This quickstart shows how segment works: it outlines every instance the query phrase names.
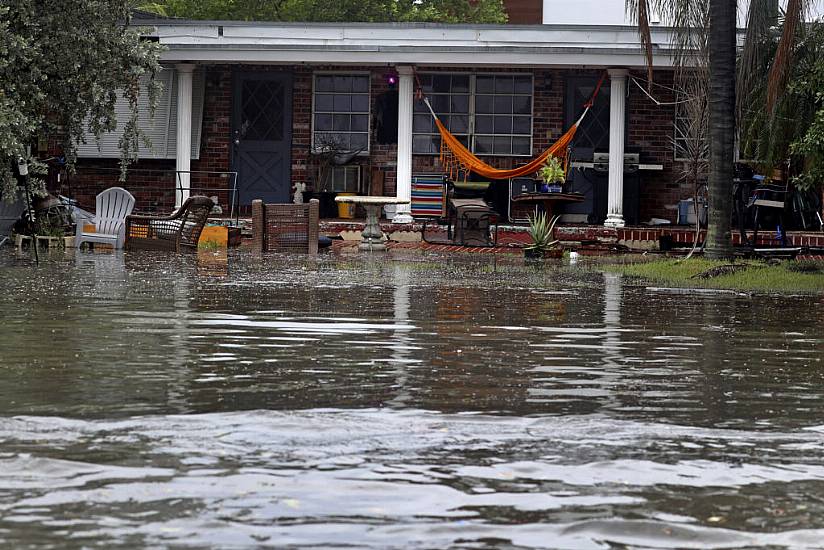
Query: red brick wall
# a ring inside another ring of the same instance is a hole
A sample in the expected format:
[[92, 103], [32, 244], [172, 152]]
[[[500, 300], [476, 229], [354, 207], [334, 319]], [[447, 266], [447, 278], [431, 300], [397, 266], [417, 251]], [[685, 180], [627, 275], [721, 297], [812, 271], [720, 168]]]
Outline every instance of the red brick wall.
[[129, 190], [136, 198], [136, 211], [149, 212], [168, 212], [174, 205], [175, 160], [142, 160], [134, 165], [123, 182], [119, 180], [120, 173], [118, 160], [113, 159], [91, 160], [78, 160], [76, 173], [69, 176], [65, 192], [76, 199], [81, 207], [93, 211], [95, 206], [95, 196], [102, 190], [112, 186], [121, 186]]
[[[678, 183], [672, 143], [674, 111], [672, 106], [657, 106], [630, 81], [628, 95], [628, 149], [641, 149], [643, 162], [664, 164], [664, 172], [646, 172], [641, 177], [641, 220], [653, 217], [673, 218], [674, 212], [664, 207], [692, 194], [685, 184]], [[371, 71], [372, 113], [376, 99], [389, 88], [385, 76], [389, 69], [372, 67], [247, 67], [243, 70], [290, 70], [293, 75], [293, 141], [291, 165], [291, 182], [313, 182], [318, 168], [309, 154], [311, 139], [312, 76], [315, 70]], [[230, 171], [231, 132], [232, 66], [216, 65], [207, 67], [200, 159], [192, 161], [192, 171]], [[563, 69], [536, 69], [534, 75], [533, 155], [540, 153], [564, 132], [564, 98], [565, 76], [581, 72]], [[137, 163], [129, 174], [126, 186], [137, 189], [139, 209], [169, 210], [173, 204], [174, 160], [148, 160]], [[71, 180], [83, 205], [93, 207], [95, 195], [103, 188], [117, 184], [118, 171], [116, 160], [96, 161], [85, 160], [78, 163], [78, 173]], [[396, 187], [396, 144], [384, 145], [375, 142], [375, 121], [373, 116], [371, 154], [353, 161], [362, 165], [365, 189], [369, 189], [369, 175], [377, 169], [384, 173], [384, 194], [394, 194]], [[440, 171], [439, 158], [435, 155], [414, 155], [412, 173]], [[192, 182], [194, 188], [216, 189], [230, 186], [226, 177], [195, 175]], [[498, 168], [511, 168], [528, 160], [523, 157], [484, 157], [485, 161]], [[673, 101], [672, 91], [664, 87], [655, 87], [652, 92], [661, 102]], [[655, 81], [664, 86], [672, 86], [671, 72], [658, 72]], [[224, 203], [228, 198], [225, 193], [216, 192]], [[496, 72], [493, 68], [482, 72]], [[462, 71], [460, 67], [449, 71]]]
[[[642, 154], [642, 163], [663, 164], [665, 169], [661, 172], [653, 171], [643, 172], [641, 176], [640, 197], [640, 221], [646, 221], [653, 217], [659, 217], [675, 221], [676, 211], [665, 207], [676, 204], [678, 200], [692, 196], [692, 191], [687, 183], [679, 179], [682, 163], [674, 161], [674, 125], [675, 107], [671, 105], [657, 105], [635, 83], [628, 81], [627, 119], [628, 129], [627, 150], [638, 149]], [[650, 94], [662, 103], [670, 103], [676, 100], [673, 88], [673, 73], [669, 71], [656, 71]], [[632, 72], [631, 75], [646, 80], [647, 76], [645, 72]]]
[[[191, 162], [191, 171], [216, 172], [230, 171], [231, 123], [232, 80], [230, 71], [218, 66], [216, 67], [207, 67], [206, 71], [203, 119], [199, 159]], [[203, 174], [193, 174], [191, 184], [193, 188], [216, 188], [229, 189], [233, 185], [229, 175]], [[225, 204], [229, 201], [228, 190], [218, 193], [221, 203]]]
[[508, 17], [508, 23], [513, 24], [542, 24], [543, 0], [503, 0], [504, 7]]
[[307, 182], [309, 178], [309, 152], [311, 145], [312, 71], [305, 67], [297, 67], [293, 73], [293, 118], [291, 162], [292, 167], [291, 174], [292, 182]]

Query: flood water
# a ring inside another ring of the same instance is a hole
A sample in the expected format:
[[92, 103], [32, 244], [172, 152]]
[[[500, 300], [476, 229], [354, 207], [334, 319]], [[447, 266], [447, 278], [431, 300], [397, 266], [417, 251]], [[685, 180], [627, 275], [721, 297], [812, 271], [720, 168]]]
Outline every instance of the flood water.
[[47, 258], [39, 267], [2, 249], [0, 269], [0, 548], [270, 547], [283, 548], [824, 548], [824, 305], [821, 297], [778, 297], [719, 294], [688, 295], [647, 288], [637, 281], [557, 263], [539, 267], [511, 258], [392, 252], [387, 255], [255, 256], [233, 253], [226, 258], [193, 255], [65, 253]]

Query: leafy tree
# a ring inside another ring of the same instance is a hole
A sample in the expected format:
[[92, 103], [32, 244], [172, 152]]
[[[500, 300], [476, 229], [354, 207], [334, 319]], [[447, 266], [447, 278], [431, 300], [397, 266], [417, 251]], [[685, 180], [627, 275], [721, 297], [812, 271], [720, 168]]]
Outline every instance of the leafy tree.
[[161, 15], [197, 19], [224, 20], [291, 21], [337, 22], [434, 22], [457, 23], [505, 23], [507, 18], [501, 0], [340, 0], [332, 3], [327, 0], [156, 0], [142, 3], [141, 8]]
[[[816, 107], [814, 117], [803, 135], [792, 142], [790, 151], [794, 155], [803, 157], [803, 171], [793, 181], [800, 188], [809, 190], [814, 189], [819, 190], [824, 183], [824, 92], [822, 86], [815, 89], [807, 89], [806, 92], [814, 96], [813, 102]], [[824, 85], [821, 78], [824, 66], [819, 58], [819, 87]]]
[[[783, 166], [789, 163], [794, 177], [793, 182], [798, 188], [809, 189], [820, 187], [824, 181], [824, 23], [819, 22], [800, 27], [792, 55], [795, 61], [789, 71], [786, 92], [776, 100], [774, 110], [767, 109], [768, 98], [767, 90], [764, 86], [753, 88], [742, 108], [742, 142], [747, 158], [759, 159], [766, 167]], [[762, 50], [773, 56], [778, 44], [778, 36], [773, 26], [760, 37]], [[753, 71], [763, 82], [767, 79], [770, 68], [769, 64], [760, 59]]]
[[[801, 22], [812, 0], [788, 0], [780, 38], [771, 60], [766, 61], [762, 49], [756, 49], [760, 41], [752, 38], [770, 27], [778, 11], [776, 0], [750, 0], [747, 39], [741, 58], [740, 78], [736, 74], [736, 22], [737, 0], [626, 0], [627, 10], [634, 14], [639, 25], [639, 34], [650, 62], [652, 53], [649, 25], [650, 8], [661, 14], [663, 19], [677, 28], [676, 43], [681, 55], [692, 45], [689, 41], [680, 41], [677, 37], [694, 32], [705, 35], [709, 51], [708, 82], [708, 115], [707, 133], [709, 148], [708, 188], [709, 208], [706, 255], [715, 258], [729, 258], [733, 253], [730, 224], [732, 206], [731, 191], [736, 131], [736, 87], [740, 99], [749, 95], [749, 89], [763, 85], [764, 79], [752, 78], [752, 69], [766, 62], [770, 68], [767, 81], [766, 110], [772, 114], [780, 98], [784, 96], [793, 62], [793, 45]], [[700, 22], [704, 12], [707, 16], [704, 23]]]
[[140, 38], [139, 30], [128, 26], [132, 9], [131, 0], [0, 0], [0, 189], [5, 200], [12, 200], [16, 194], [16, 183], [11, 164], [27, 154], [28, 146], [44, 135], [61, 137], [69, 168], [75, 162], [75, 144], [81, 140], [86, 126], [97, 136], [116, 127], [114, 108], [119, 93], [131, 105], [131, 118], [123, 122], [124, 134], [121, 143], [123, 168], [135, 157], [142, 134], [137, 125], [137, 104], [140, 79], [148, 79], [151, 104], [159, 91], [153, 77], [159, 70], [159, 45]]
[[651, 8], [662, 15], [663, 19], [676, 28], [674, 39], [677, 55], [684, 59], [695, 45], [694, 34], [703, 35], [706, 44], [708, 66], [704, 76], [708, 79], [707, 92], [708, 117], [706, 129], [709, 147], [708, 186], [708, 228], [705, 244], [705, 252], [708, 257], [731, 257], [733, 253], [730, 225], [735, 132], [736, 40], [736, 0], [626, 0], [627, 9], [634, 15], [638, 23], [640, 39], [645, 48], [648, 63], [651, 64], [652, 54], [649, 21]]

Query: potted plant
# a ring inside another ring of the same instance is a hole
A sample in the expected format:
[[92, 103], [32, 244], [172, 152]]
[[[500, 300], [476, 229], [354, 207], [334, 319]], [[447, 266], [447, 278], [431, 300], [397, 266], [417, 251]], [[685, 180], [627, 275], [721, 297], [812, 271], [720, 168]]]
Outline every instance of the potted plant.
[[41, 212], [42, 216], [34, 223], [33, 240], [38, 246], [44, 241], [48, 248], [74, 248], [74, 235], [66, 235], [65, 226], [61, 220], [52, 218]]
[[539, 171], [539, 176], [543, 183], [541, 186], [541, 192], [547, 192], [552, 191], [557, 192], [561, 192], [561, 185], [565, 179], [565, 172], [560, 160], [557, 157], [550, 155], [545, 164]]
[[528, 233], [532, 241], [524, 249], [525, 257], [532, 258], [544, 258], [551, 255], [553, 251], [562, 252], [554, 247], [560, 242], [553, 238], [555, 226], [560, 217], [557, 215], [548, 220], [546, 213], [542, 212], [529, 217], [529, 226]]

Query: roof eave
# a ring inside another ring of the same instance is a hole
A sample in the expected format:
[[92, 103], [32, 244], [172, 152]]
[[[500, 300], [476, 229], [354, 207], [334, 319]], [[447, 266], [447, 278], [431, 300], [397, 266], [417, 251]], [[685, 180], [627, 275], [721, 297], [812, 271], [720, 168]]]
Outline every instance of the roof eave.
[[[158, 22], [152, 33], [168, 48], [163, 60], [176, 61], [251, 63], [333, 63], [374, 65], [399, 63], [484, 66], [562, 66], [566, 65], [627, 66], [645, 66], [635, 27], [586, 25], [453, 25], [418, 23], [286, 23], [222, 22], [166, 20]], [[655, 66], [666, 67], [671, 65], [669, 29], [657, 27], [653, 31], [653, 41], [656, 45]]]
[[[607, 66], [644, 67], [645, 59], [640, 48], [556, 47], [447, 47], [409, 48], [385, 46], [357, 46], [333, 47], [317, 45], [290, 46], [276, 45], [225, 45], [218, 48], [204, 44], [189, 44], [170, 47], [163, 55], [163, 60], [169, 62], [188, 61], [206, 63], [378, 65], [407, 64], [441, 66], [492, 66], [503, 65], [517, 67]], [[658, 49], [653, 58], [655, 68], [667, 68], [672, 66], [670, 50]]]

